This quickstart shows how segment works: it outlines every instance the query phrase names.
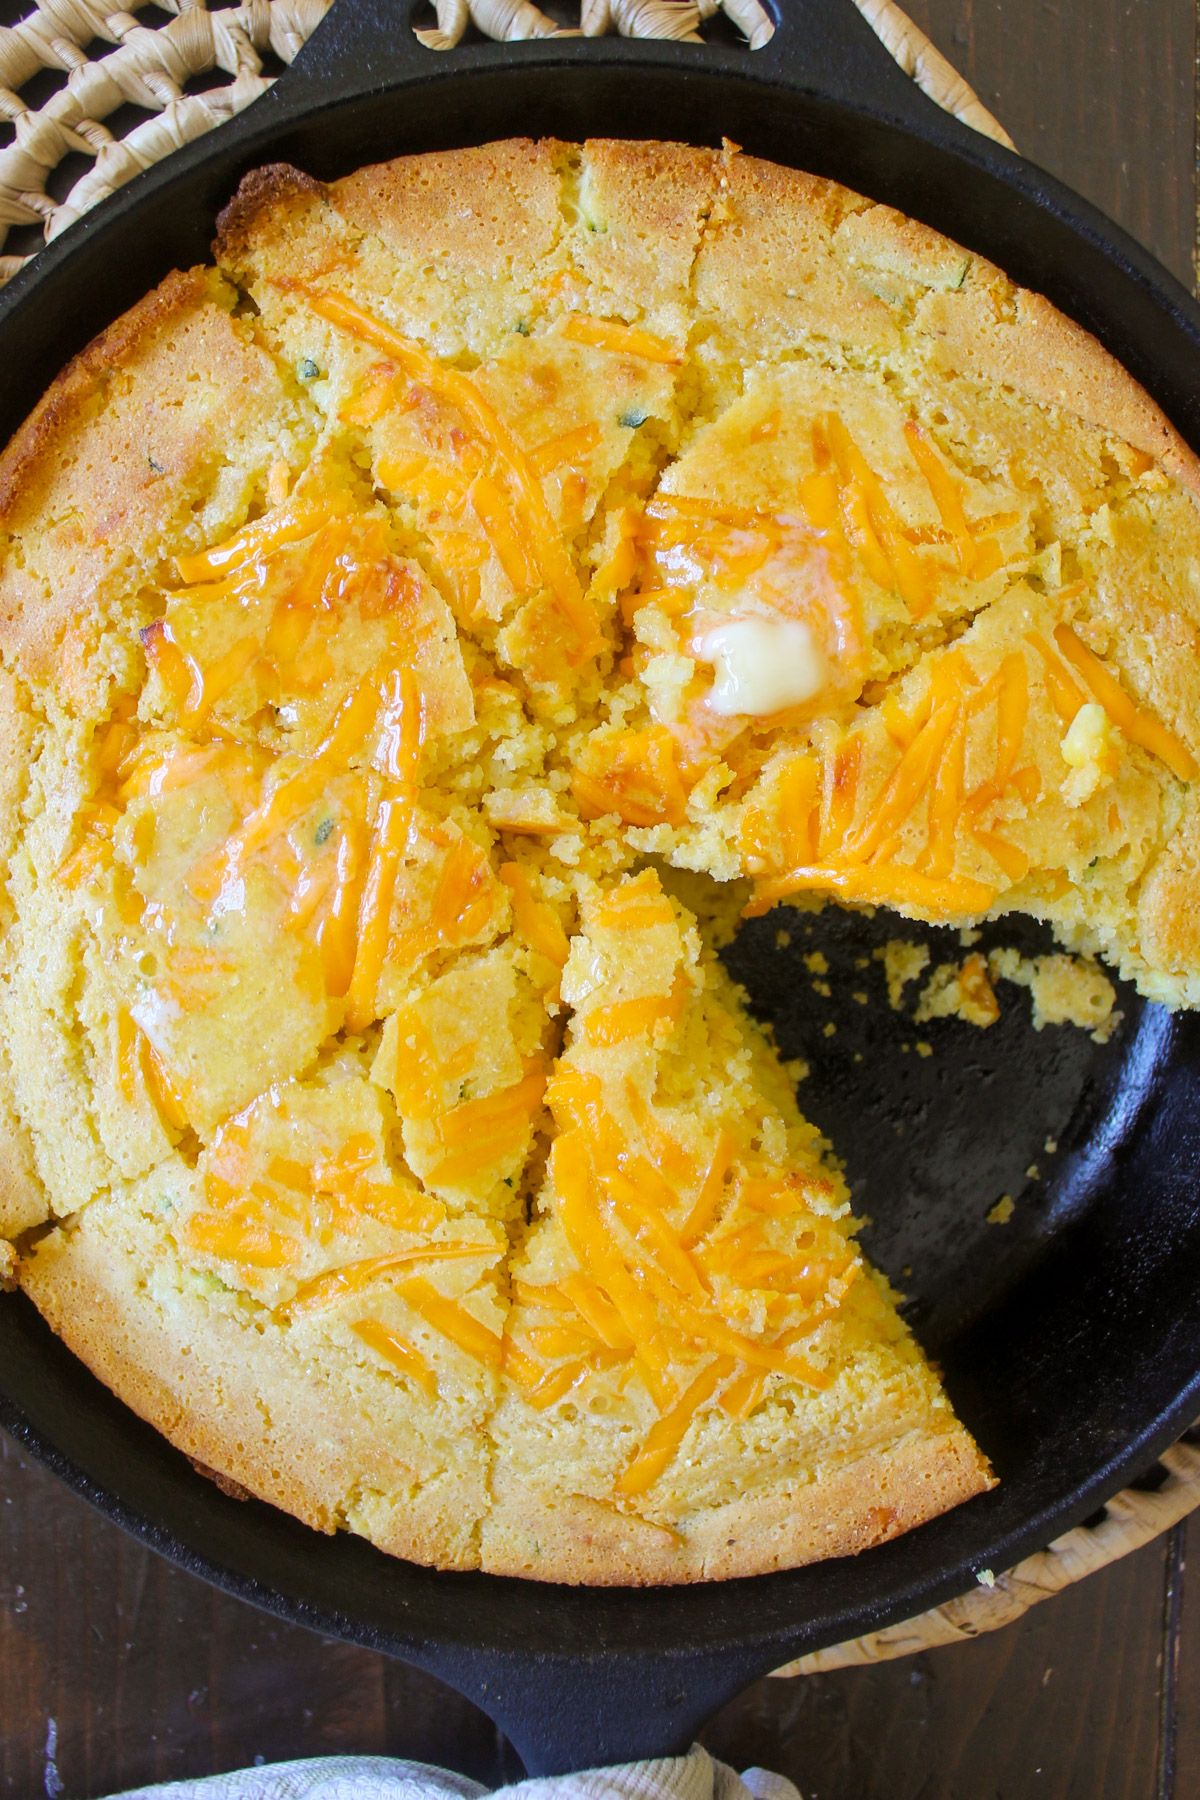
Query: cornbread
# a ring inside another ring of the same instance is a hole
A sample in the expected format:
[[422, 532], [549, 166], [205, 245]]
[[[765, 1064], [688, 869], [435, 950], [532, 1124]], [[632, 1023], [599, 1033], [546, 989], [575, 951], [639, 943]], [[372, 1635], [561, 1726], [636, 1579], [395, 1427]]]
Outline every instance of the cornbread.
[[[1096, 962], [1060, 953], [1028, 958], [1009, 946], [991, 951], [986, 958], [980, 953], [969, 954], [960, 964], [949, 962], [936, 966], [922, 990], [913, 1017], [918, 1024], [937, 1017], [955, 1017], [984, 1029], [997, 1022], [1001, 1012], [995, 985], [1000, 979], [1030, 990], [1033, 1029], [1069, 1023], [1088, 1030], [1096, 1043], [1106, 1043], [1123, 1018], [1115, 1008], [1116, 991]], [[929, 958], [925, 950], [921, 968]]]
[[[746, 1575], [874, 1545], [988, 1488], [993, 1477], [856, 1241], [844, 1180], [714, 954], [737, 914], [831, 899], [963, 927], [1019, 910], [1175, 1006], [1200, 1000], [1195, 880], [1200, 466], [1153, 404], [1086, 334], [965, 249], [834, 184], [723, 152], [660, 144], [519, 142], [399, 160], [324, 186], [285, 166], [252, 174], [221, 219], [215, 267], [173, 275], [70, 365], [0, 460], [4, 941], [0, 1015], [0, 1261], [88, 1366], [192, 1458], [322, 1530], [348, 1529], [415, 1561], [561, 1581], [641, 1584]], [[928, 959], [889, 955], [894, 1000]]]

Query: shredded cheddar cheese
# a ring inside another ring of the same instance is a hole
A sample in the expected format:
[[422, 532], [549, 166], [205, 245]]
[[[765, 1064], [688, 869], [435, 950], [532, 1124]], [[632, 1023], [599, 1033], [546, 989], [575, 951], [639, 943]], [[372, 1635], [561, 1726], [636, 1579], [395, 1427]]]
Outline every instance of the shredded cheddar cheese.
[[357, 945], [346, 997], [346, 1025], [350, 1031], [363, 1031], [377, 1016], [376, 997], [388, 943], [392, 902], [400, 859], [406, 843], [413, 805], [408, 795], [394, 794], [381, 799], [376, 813], [358, 910]]
[[653, 1426], [637, 1455], [616, 1484], [621, 1495], [633, 1496], [644, 1492], [657, 1481], [677, 1454], [697, 1412], [715, 1393], [718, 1386], [732, 1374], [735, 1364], [732, 1358], [718, 1356], [694, 1379], [676, 1405]]
[[909, 543], [879, 481], [837, 414], [827, 413], [813, 422], [814, 462], [819, 475], [833, 461], [839, 484], [839, 496], [846, 535], [860, 555], [873, 579], [884, 589], [896, 588], [915, 620], [927, 613], [932, 599], [929, 575], [913, 546]]
[[637, 1084], [628, 1076], [625, 1083], [625, 1096], [638, 1131], [656, 1172], [671, 1189], [689, 1188], [695, 1179], [696, 1167], [694, 1160], [659, 1122]]
[[303, 1247], [297, 1239], [282, 1234], [263, 1225], [200, 1214], [196, 1214], [188, 1221], [183, 1233], [185, 1242], [192, 1250], [251, 1269], [267, 1270], [284, 1269], [300, 1260]]
[[295, 499], [243, 528], [227, 540], [204, 551], [176, 557], [176, 566], [180, 579], [186, 583], [203, 582], [259, 562], [279, 547], [301, 541], [314, 533], [332, 516], [351, 510], [351, 497], [345, 490], [339, 490], [318, 501], [302, 501]]
[[777, 901], [795, 892], [828, 890], [848, 900], [871, 904], [910, 906], [949, 917], [969, 916], [988, 911], [996, 891], [975, 879], [958, 877], [942, 878], [923, 874], [915, 868], [900, 865], [818, 866], [796, 868], [786, 874], [760, 883], [755, 897], [744, 910], [745, 917], [755, 917], [767, 911]]
[[521, 595], [538, 586], [538, 570], [528, 555], [521, 539], [509, 500], [497, 482], [481, 474], [475, 480], [470, 489], [471, 502], [496, 556], [515, 593]]
[[487, 1367], [498, 1371], [502, 1363], [503, 1350], [502, 1339], [460, 1304], [442, 1296], [425, 1278], [413, 1277], [398, 1284], [399, 1291], [406, 1302], [437, 1332], [451, 1341], [466, 1354]]
[[715, 1220], [721, 1204], [725, 1182], [730, 1168], [734, 1144], [727, 1130], [722, 1129], [713, 1148], [712, 1154], [694, 1203], [680, 1230], [680, 1242], [686, 1249], [696, 1244], [704, 1237]]
[[[346, 1297], [359, 1294], [385, 1278], [407, 1295], [416, 1278], [396, 1276], [393, 1272], [418, 1263], [480, 1258], [495, 1261], [500, 1253], [493, 1245], [482, 1243], [434, 1243], [344, 1266], [302, 1283], [291, 1300], [277, 1309], [281, 1318], [289, 1319], [326, 1308]], [[425, 1283], [417, 1283], [423, 1292]]]
[[[985, 681], [957, 648], [936, 660], [917, 706], [906, 711], [894, 697], [880, 712], [895, 757], [890, 771], [867, 800], [860, 780], [865, 739], [856, 731], [819, 763], [809, 752], [789, 759], [775, 774], [772, 788], [743, 812], [739, 840], [744, 866], [759, 884], [746, 916], [754, 916], [790, 893], [824, 888], [849, 900], [916, 907], [939, 917], [959, 917], [988, 910], [996, 889], [961, 869], [961, 833], [966, 832], [1011, 884], [1021, 882], [1031, 869], [1028, 853], [995, 825], [1011, 794], [1027, 809], [1040, 792], [1041, 778], [1035, 765], [1018, 766], [1030, 713], [1029, 667], [1023, 650], [1009, 651]], [[968, 744], [986, 733], [991, 717], [992, 771], [968, 785]], [[1075, 683], [1062, 669], [1057, 707]], [[1040, 655], [1058, 660], [1035, 633], [1028, 638]], [[902, 860], [906, 833], [918, 834], [917, 847]]]
[[371, 343], [393, 356], [402, 369], [455, 408], [467, 426], [494, 455], [497, 465], [511, 483], [515, 522], [523, 540], [522, 548], [536, 565], [560, 610], [577, 636], [574, 663], [583, 664], [603, 646], [594, 609], [581, 591], [575, 572], [550, 514], [537, 473], [509, 430], [468, 375], [443, 366], [414, 340], [405, 337], [345, 297], [331, 292], [309, 291], [309, 299], [314, 311], [341, 329]]
[[530, 463], [539, 475], [545, 476], [563, 465], [585, 457], [598, 448], [602, 440], [601, 428], [595, 421], [589, 421], [543, 443], [530, 453]]
[[351, 1329], [371, 1350], [405, 1374], [432, 1399], [436, 1399], [438, 1392], [436, 1378], [428, 1363], [414, 1347], [404, 1341], [398, 1334], [372, 1319], [362, 1319], [352, 1323]]
[[1043, 663], [1043, 679], [1047, 692], [1063, 726], [1068, 727], [1087, 699], [1087, 693], [1040, 632], [1033, 631], [1026, 634], [1026, 639], [1037, 651]]
[[126, 1009], [120, 1008], [117, 1015], [117, 1063], [119, 1088], [127, 1104], [134, 1105], [140, 1088], [168, 1127], [179, 1132], [186, 1129], [189, 1123], [184, 1102], [159, 1053], [137, 1025]]
[[582, 1028], [588, 1042], [593, 1046], [606, 1048], [625, 1043], [633, 1039], [653, 1034], [659, 1025], [673, 1025], [681, 1017], [688, 990], [681, 984], [668, 995], [640, 997], [596, 1008], [583, 1017]]
[[683, 354], [664, 339], [640, 329], [617, 322], [597, 319], [586, 315], [569, 314], [563, 320], [560, 328], [563, 336], [574, 342], [599, 348], [613, 353], [633, 356], [645, 361], [675, 365], [683, 362]]
[[[686, 1153], [664, 1128], [631, 1076], [620, 1087], [637, 1130], [632, 1142], [598, 1071], [569, 1061], [560, 1067], [546, 1094], [558, 1127], [549, 1162], [558, 1218], [579, 1268], [550, 1288], [515, 1285], [515, 1330], [524, 1362], [514, 1377], [530, 1405], [547, 1409], [601, 1369], [642, 1382], [659, 1415], [616, 1489], [621, 1496], [643, 1493], [660, 1478], [678, 1454], [692, 1416], [721, 1389], [725, 1416], [741, 1419], [759, 1403], [772, 1373], [820, 1389], [830, 1375], [796, 1347], [838, 1311], [861, 1266], [838, 1233], [808, 1213], [809, 1195], [829, 1184], [806, 1185], [785, 1174], [750, 1179], [736, 1176], [732, 1134], [721, 1130], [701, 1158]], [[609, 892], [587, 911], [585, 930], [615, 935], [674, 919], [655, 875], [649, 871]], [[768, 1324], [766, 1336], [731, 1322], [753, 1290]], [[771, 1241], [778, 1222], [789, 1232], [804, 1223], [797, 1240]], [[568, 1327], [559, 1310], [563, 1299], [572, 1302], [578, 1324]]]
[[538, 1063], [518, 1084], [491, 1095], [462, 1103], [436, 1120], [436, 1131], [448, 1154], [430, 1171], [429, 1180], [436, 1185], [454, 1186], [502, 1166], [525, 1146], [546, 1085], [546, 1073]]
[[388, 942], [387, 960], [408, 967], [440, 947], [465, 943], [487, 926], [493, 913], [492, 884], [487, 855], [465, 835], [450, 841], [442, 861], [432, 901], [424, 922], [400, 929]]
[[1178, 737], [1150, 713], [1130, 700], [1117, 680], [1067, 624], [1057, 626], [1054, 635], [1062, 654], [1080, 674], [1095, 698], [1131, 742], [1136, 743], [1162, 760], [1181, 781], [1190, 782], [1196, 778], [1198, 766], [1192, 754]]
[[1001, 566], [1003, 558], [995, 539], [978, 540], [966, 518], [960, 484], [949, 474], [937, 453], [927, 431], [912, 420], [905, 425], [905, 438], [914, 459], [928, 483], [944, 527], [951, 537], [962, 574], [969, 579], [983, 580]]
[[531, 948], [561, 969], [565, 965], [569, 951], [569, 942], [556, 913], [546, 902], [536, 899], [528, 875], [520, 865], [511, 862], [501, 865], [499, 875], [510, 895], [516, 928]]
[[588, 1327], [606, 1347], [620, 1353], [634, 1351], [635, 1340], [623, 1322], [620, 1312], [598, 1284], [580, 1272], [565, 1277], [561, 1284], [561, 1293], [573, 1306]]
[[572, 790], [586, 817], [599, 817], [612, 812], [629, 824], [647, 826], [662, 822], [677, 824], [685, 817], [687, 796], [677, 767], [674, 738], [663, 726], [651, 726], [641, 731], [626, 731], [589, 743], [586, 762], [578, 767], [572, 779]]
[[588, 929], [618, 932], [639, 931], [675, 923], [675, 914], [655, 872], [648, 870], [604, 895], [587, 908], [586, 922]]

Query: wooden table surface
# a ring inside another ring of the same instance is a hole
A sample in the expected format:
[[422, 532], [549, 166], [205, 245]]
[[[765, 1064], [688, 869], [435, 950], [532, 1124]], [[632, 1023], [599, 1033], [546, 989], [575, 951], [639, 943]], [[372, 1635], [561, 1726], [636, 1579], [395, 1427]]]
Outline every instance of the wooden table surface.
[[[0, 1787], [13, 1796], [76, 1800], [155, 1780], [217, 1772], [257, 1761], [342, 1752], [385, 1753], [441, 1763], [493, 1785], [520, 1774], [518, 1762], [483, 1714], [433, 1679], [375, 1654], [277, 1623], [176, 1570], [122, 1534], [0, 1436]], [[1017, 1625], [969, 1644], [867, 1669], [756, 1685], [715, 1719], [703, 1736], [711, 1751], [740, 1768], [754, 1763], [786, 1772], [815, 1800], [1200, 1800], [1200, 1514], [1190, 1527], [1196, 1565], [1186, 1581], [1187, 1525], [1028, 1615]], [[1192, 286], [1196, 245], [1196, 0], [910, 0], [909, 10], [1012, 133], [1021, 150], [1097, 201]]]

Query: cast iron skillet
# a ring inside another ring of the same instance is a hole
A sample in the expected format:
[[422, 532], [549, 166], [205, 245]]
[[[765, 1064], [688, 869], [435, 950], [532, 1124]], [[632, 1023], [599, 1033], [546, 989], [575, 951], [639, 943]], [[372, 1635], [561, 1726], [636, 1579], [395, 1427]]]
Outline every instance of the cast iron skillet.
[[[439, 1574], [387, 1559], [353, 1536], [324, 1539], [263, 1504], [229, 1500], [86, 1374], [20, 1296], [0, 1300], [0, 1422], [110, 1516], [192, 1571], [277, 1614], [414, 1661], [471, 1695], [503, 1727], [532, 1771], [551, 1772], [683, 1749], [706, 1717], [744, 1685], [798, 1653], [896, 1621], [970, 1588], [981, 1570], [1005, 1568], [1085, 1517], [1151, 1460], [1200, 1411], [1199, 1018], [1170, 1015], [1123, 992], [1124, 1026], [1106, 1048], [1070, 1028], [1033, 1035], [1022, 996], [986, 1035], [954, 1022], [919, 1029], [878, 1003], [881, 975], [869, 952], [895, 930], [953, 951], [954, 936], [831, 911], [812, 922], [783, 912], [749, 927], [729, 956], [790, 1055], [807, 1052], [817, 1068], [801, 1097], [847, 1158], [872, 1254], [909, 1295], [921, 1339], [943, 1363], [952, 1398], [1003, 1477], [997, 1491], [862, 1557], [754, 1580], [655, 1592], [567, 1590], [476, 1575]], [[239, 120], [148, 172], [70, 230], [0, 299], [0, 433], [13, 429], [69, 355], [171, 268], [206, 258], [215, 214], [249, 167], [283, 158], [325, 178], [390, 155], [522, 134], [658, 136], [714, 144], [725, 133], [754, 153], [832, 176], [916, 215], [987, 255], [1098, 333], [1200, 448], [1200, 312], [1175, 281], [1111, 223], [1044, 173], [947, 118], [899, 73], [848, 0], [787, 0], [768, 49], [568, 40], [504, 47], [480, 42], [437, 57], [413, 43], [405, 0], [340, 0], [291, 73]], [[817, 992], [803, 957], [819, 945], [833, 967], [831, 999]], [[1007, 1191], [1017, 1205], [1010, 1225], [988, 1225], [986, 1212]], [[999, 926], [989, 941], [1036, 943], [1037, 929]], [[922, 1030], [935, 1054], [913, 1048]]]

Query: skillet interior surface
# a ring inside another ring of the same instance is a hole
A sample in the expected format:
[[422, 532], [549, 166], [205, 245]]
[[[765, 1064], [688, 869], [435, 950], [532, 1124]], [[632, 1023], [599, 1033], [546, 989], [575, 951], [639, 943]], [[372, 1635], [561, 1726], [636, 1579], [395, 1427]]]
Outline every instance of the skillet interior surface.
[[[982, 1568], [1002, 1569], [1080, 1519], [1156, 1454], [1200, 1408], [1200, 1118], [1195, 1101], [1200, 1019], [1170, 1015], [1122, 990], [1123, 1025], [1103, 1048], [1070, 1027], [1032, 1033], [1026, 999], [1008, 988], [1002, 1021], [985, 1034], [951, 1020], [920, 1027], [886, 1007], [879, 964], [854, 965], [891, 934], [929, 941], [934, 961], [961, 953], [956, 935], [828, 909], [818, 916], [777, 913], [745, 929], [726, 957], [787, 1054], [812, 1063], [800, 1100], [845, 1158], [871, 1253], [908, 1296], [918, 1334], [943, 1365], [952, 1398], [1001, 1474], [1000, 1488], [903, 1539], [857, 1558], [744, 1582], [657, 1592], [574, 1590], [413, 1569], [345, 1536], [326, 1541], [262, 1504], [228, 1500], [94, 1382], [18, 1296], [0, 1303], [0, 1420], [110, 1514], [195, 1571], [281, 1614], [421, 1662], [476, 1697], [510, 1733], [530, 1767], [551, 1770], [678, 1748], [710, 1709], [763, 1671], [806, 1649], [881, 1626], [963, 1591]], [[12, 430], [70, 353], [172, 267], [205, 257], [214, 216], [246, 168], [284, 158], [326, 178], [386, 155], [517, 134], [664, 136], [711, 143], [725, 133], [755, 153], [831, 175], [914, 214], [990, 256], [1096, 331], [1200, 446], [1200, 315], [1180, 287], [1116, 228], [1048, 177], [944, 117], [900, 76], [847, 0], [793, 0], [768, 51], [603, 41], [468, 47], [440, 60], [411, 46], [405, 13], [381, 0], [342, 0], [289, 77], [231, 127], [139, 179], [69, 232], [0, 299], [1, 432]], [[999, 922], [984, 941], [1046, 948], [1035, 927]], [[803, 957], [820, 947], [832, 966], [830, 997], [817, 992]], [[989, 1225], [986, 1213], [1003, 1192], [1017, 1203], [1009, 1225]]]

